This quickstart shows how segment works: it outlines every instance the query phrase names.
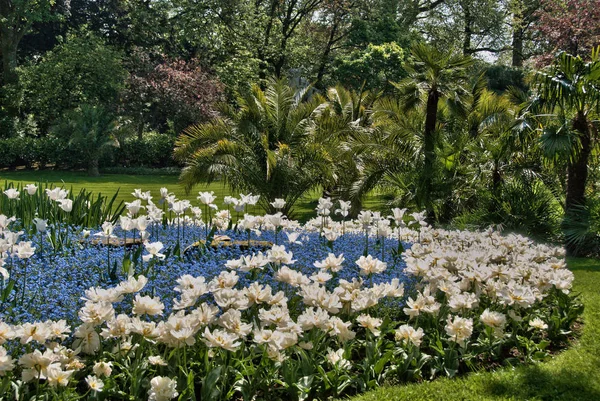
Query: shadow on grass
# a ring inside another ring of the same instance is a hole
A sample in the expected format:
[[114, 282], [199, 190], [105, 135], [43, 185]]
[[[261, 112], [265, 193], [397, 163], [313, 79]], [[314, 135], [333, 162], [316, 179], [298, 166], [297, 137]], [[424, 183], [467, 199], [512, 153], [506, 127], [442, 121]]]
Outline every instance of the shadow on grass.
[[569, 270], [574, 271], [583, 271], [596, 272], [600, 272], [600, 260], [596, 259], [584, 258], [580, 258], [570, 257], [567, 259]]
[[576, 366], [572, 369], [564, 368], [556, 372], [550, 372], [538, 366], [528, 366], [517, 371], [514, 376], [492, 375], [483, 386], [487, 396], [493, 396], [521, 400], [531, 399], [540, 400], [600, 400], [600, 392], [594, 386], [594, 376], [582, 375]]

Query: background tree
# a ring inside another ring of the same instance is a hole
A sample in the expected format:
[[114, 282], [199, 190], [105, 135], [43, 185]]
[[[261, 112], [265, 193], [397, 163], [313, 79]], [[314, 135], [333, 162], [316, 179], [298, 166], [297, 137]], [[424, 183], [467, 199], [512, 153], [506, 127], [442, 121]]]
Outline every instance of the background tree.
[[541, 52], [537, 60], [539, 66], [551, 64], [556, 54], [562, 51], [577, 56], [589, 57], [593, 48], [600, 45], [600, 8], [598, 2], [594, 0], [540, 0], [540, 10], [536, 13], [537, 20], [533, 27]]
[[508, 3], [508, 10], [511, 14], [509, 24], [511, 32], [511, 51], [512, 55], [511, 64], [514, 67], [519, 68], [523, 67], [524, 61], [528, 59], [532, 51], [533, 35], [532, 27], [538, 16], [538, 9], [540, 6], [540, 0], [510, 0]]
[[148, 56], [142, 54], [136, 65], [134, 73], [129, 75], [127, 82], [127, 88], [124, 93], [124, 109], [137, 121], [138, 135], [140, 139], [148, 123], [151, 129], [166, 131], [171, 122], [176, 133], [180, 132], [189, 125], [207, 120], [215, 115], [215, 104], [222, 100], [221, 95], [223, 87], [217, 78], [202, 68], [198, 60], [172, 60], [164, 59], [152, 62]]
[[99, 162], [101, 155], [111, 147], [119, 146], [116, 136], [117, 124], [113, 114], [107, 109], [101, 106], [82, 104], [77, 109], [71, 110], [62, 118], [60, 123], [54, 127], [55, 135], [68, 138], [69, 145], [75, 147], [82, 152], [88, 167], [88, 174], [91, 176], [99, 176]]
[[30, 29], [34, 22], [41, 21], [50, 17], [52, 8], [55, 2], [50, 0], [0, 0], [0, 50], [2, 57], [2, 79], [4, 84], [11, 84], [16, 82], [17, 76], [15, 71], [18, 65], [17, 54], [20, 43], [24, 36]]
[[407, 52], [394, 42], [379, 45], [369, 44], [366, 49], [353, 51], [344, 57], [338, 57], [332, 67], [332, 81], [342, 84], [355, 90], [359, 90], [363, 89], [373, 91], [380, 91], [384, 93], [390, 93], [393, 88], [392, 82], [398, 82], [406, 76], [406, 72], [403, 66], [407, 58]]
[[20, 71], [20, 78], [26, 106], [35, 116], [42, 132], [67, 111], [72, 110], [82, 104], [100, 105], [116, 111], [120, 94], [125, 82], [126, 72], [123, 66], [121, 53], [105, 43], [102, 39], [92, 33], [81, 33], [77, 35], [70, 35], [65, 42], [46, 54], [43, 58], [24, 67]]
[[472, 55], [484, 52], [498, 54], [510, 50], [507, 33], [508, 27], [506, 23], [508, 13], [505, 2], [487, 0], [483, 1], [467, 0], [446, 0], [416, 24], [424, 35], [440, 49], [460, 49], [464, 55]]

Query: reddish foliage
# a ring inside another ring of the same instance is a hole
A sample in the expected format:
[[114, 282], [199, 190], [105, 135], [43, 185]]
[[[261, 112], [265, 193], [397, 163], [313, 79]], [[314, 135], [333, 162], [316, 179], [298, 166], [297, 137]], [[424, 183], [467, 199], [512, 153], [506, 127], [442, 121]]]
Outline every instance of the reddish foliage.
[[557, 52], [564, 51], [574, 55], [589, 56], [592, 48], [600, 44], [600, 1], [596, 0], [541, 0], [541, 7], [537, 14], [538, 19], [533, 28], [536, 32], [544, 51], [536, 62], [541, 66], [550, 64]]
[[177, 132], [191, 124], [207, 120], [215, 115], [215, 104], [222, 100], [223, 85], [217, 78], [202, 68], [197, 60], [167, 60], [155, 65], [144, 63], [138, 71], [130, 76], [127, 96], [127, 101], [132, 102], [128, 106], [136, 117], [142, 115], [145, 121], [157, 128], [165, 128], [167, 119], [173, 121]]

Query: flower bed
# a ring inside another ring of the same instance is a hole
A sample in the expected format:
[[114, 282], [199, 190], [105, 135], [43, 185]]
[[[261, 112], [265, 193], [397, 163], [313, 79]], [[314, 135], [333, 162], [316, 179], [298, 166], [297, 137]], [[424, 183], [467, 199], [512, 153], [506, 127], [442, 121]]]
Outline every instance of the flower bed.
[[[428, 227], [421, 214], [414, 214], [407, 228], [403, 211], [398, 209], [388, 218], [366, 211], [354, 220], [347, 219], [348, 204], [341, 202], [340, 221], [331, 220], [332, 202], [322, 198], [317, 209], [318, 217], [302, 226], [278, 214], [257, 217], [242, 213], [252, 197], [227, 201], [241, 218], [232, 221], [230, 211], [213, 212], [211, 194], [200, 194], [200, 209], [162, 194], [165, 201], [153, 204], [146, 193], [136, 191], [137, 200], [127, 205], [129, 216], [90, 232], [54, 222], [53, 235], [47, 235], [44, 221], [28, 227], [0, 215], [3, 286], [0, 295], [0, 393], [11, 399], [80, 399], [81, 395], [95, 399], [282, 399], [320, 399], [362, 392], [390, 382], [415, 380], [543, 359], [565, 344], [583, 307], [569, 291], [574, 276], [566, 269], [562, 249], [534, 243], [523, 236], [496, 233], [435, 230]], [[259, 240], [273, 244], [268, 249], [210, 246], [217, 233], [241, 242]], [[144, 246], [123, 247], [104, 245], [125, 237], [143, 239]], [[203, 239], [197, 248], [187, 246]]]

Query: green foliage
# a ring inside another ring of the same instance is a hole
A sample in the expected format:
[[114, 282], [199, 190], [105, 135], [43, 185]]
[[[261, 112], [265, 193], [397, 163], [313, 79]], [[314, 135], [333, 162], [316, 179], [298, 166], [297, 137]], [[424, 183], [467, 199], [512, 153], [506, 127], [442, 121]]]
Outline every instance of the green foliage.
[[488, 85], [489, 89], [497, 93], [503, 93], [511, 87], [515, 87], [523, 91], [527, 91], [528, 87], [525, 83], [525, 78], [523, 70], [517, 68], [500, 65], [490, 65], [485, 70], [485, 75], [488, 80]]
[[490, 223], [494, 222], [511, 231], [519, 231], [531, 236], [546, 240], [554, 240], [558, 238], [562, 208], [553, 195], [540, 180], [534, 179], [516, 180], [505, 183], [499, 199], [494, 199], [495, 207], [490, 217], [494, 218]]
[[585, 205], [579, 205], [575, 206], [573, 212], [566, 216], [562, 222], [562, 227], [566, 242], [573, 245], [577, 254], [596, 256], [600, 253], [600, 200], [596, 195], [594, 197], [587, 199]]
[[[4, 84], [13, 84], [17, 82], [17, 78], [15, 71], [18, 62], [17, 57], [19, 45], [25, 34], [30, 31], [34, 23], [47, 22], [55, 19], [52, 12], [55, 5], [55, 0], [13, 0], [0, 3], [0, 53], [2, 53], [2, 74], [1, 79]], [[2, 99], [4, 103], [10, 103], [10, 99]]]
[[56, 202], [51, 200], [46, 194], [44, 190], [57, 188], [47, 183], [37, 183], [37, 190], [33, 195], [29, 195], [22, 184], [14, 185], [5, 181], [3, 185], [4, 188], [16, 188], [20, 193], [20, 200], [11, 200], [4, 194], [0, 194], [0, 210], [3, 214], [16, 217], [19, 221], [20, 227], [25, 229], [30, 233], [34, 232], [35, 226], [33, 222], [34, 217], [48, 220], [49, 225], [58, 224], [66, 224], [81, 227], [97, 227], [106, 221], [116, 222], [125, 208], [123, 201], [118, 201], [118, 190], [110, 196], [105, 196], [101, 194], [95, 194], [91, 191], [82, 188], [77, 194], [72, 189], [67, 189], [68, 193], [66, 199], [73, 201], [72, 211], [68, 213], [62, 211]]
[[36, 158], [35, 151], [36, 150], [34, 145], [35, 141], [33, 138], [27, 138], [16, 137], [12, 138], [4, 139], [0, 141], [0, 166], [12, 168], [23, 165], [31, 167]]
[[486, 51], [494, 53], [499, 53], [510, 48], [508, 44], [509, 36], [506, 31], [506, 19], [509, 14], [505, 8], [506, 2], [501, 3], [493, 0], [445, 0], [431, 12], [428, 17], [417, 23], [424, 34], [433, 45], [440, 50], [460, 49], [463, 55], [471, 55]]
[[340, 83], [345, 86], [358, 90], [363, 88], [367, 90], [389, 92], [392, 88], [390, 81], [396, 82], [407, 76], [403, 66], [407, 57], [406, 52], [395, 42], [391, 42], [377, 45], [371, 43], [364, 49], [356, 50], [346, 55], [335, 60], [332, 75], [332, 80]]
[[126, 73], [122, 65], [122, 56], [120, 52], [105, 44], [102, 38], [92, 33], [81, 32], [77, 35], [72, 34], [67, 37], [66, 41], [47, 53], [38, 61], [21, 68], [19, 72], [24, 97], [26, 105], [36, 117], [42, 127], [47, 127], [66, 112], [74, 109], [81, 104], [101, 105], [115, 110], [119, 94], [123, 86]]
[[101, 166], [112, 167], [110, 166], [131, 167], [160, 168], [174, 166], [176, 165], [172, 156], [175, 140], [173, 136], [168, 134], [161, 134], [157, 132], [148, 132], [143, 135], [141, 139], [129, 136], [119, 141], [120, 146], [113, 149], [111, 157], [101, 160]]
[[[552, 163], [567, 163], [567, 178], [565, 216], [567, 226], [581, 220], [581, 207], [585, 208], [587, 201], [586, 191], [588, 184], [589, 165], [598, 129], [596, 121], [600, 113], [600, 90], [597, 85], [600, 81], [600, 46], [593, 50], [589, 62], [580, 56], [575, 56], [565, 53], [561, 53], [550, 68], [537, 72], [534, 77], [536, 94], [533, 104], [542, 115], [538, 119], [542, 131], [541, 144], [545, 156]], [[566, 243], [568, 252], [574, 255], [581, 249], [571, 234]]]
[[101, 155], [111, 146], [120, 146], [115, 136], [115, 132], [117, 128], [115, 119], [111, 112], [102, 107], [83, 104], [78, 108], [67, 113], [61, 120], [54, 130], [58, 137], [68, 138], [69, 147], [73, 146], [82, 151], [83, 160], [87, 165], [88, 173], [93, 176], [99, 175], [98, 167]]
[[[35, 168], [42, 168], [51, 167], [65, 169], [79, 169], [88, 167], [88, 160], [86, 143], [77, 141], [70, 142], [70, 126], [74, 121], [68, 120], [63, 124], [55, 127], [55, 133], [38, 138], [28, 137], [14, 137], [0, 141], [0, 168], [6, 168], [13, 169], [18, 167]], [[180, 174], [172, 155], [174, 144], [174, 139], [171, 135], [152, 132], [145, 134], [141, 140], [136, 137], [128, 136], [119, 139], [119, 147], [104, 146], [99, 159], [99, 168], [104, 171], [116, 173], [137, 174], [146, 169], [142, 174], [156, 174], [158, 169], [167, 169], [167, 174]], [[64, 135], [58, 135], [58, 130], [63, 130]], [[77, 113], [73, 112], [67, 115], [71, 116]], [[138, 168], [143, 170], [134, 170]]]
[[266, 210], [275, 211], [269, 201], [276, 198], [286, 199], [285, 214], [305, 194], [319, 185], [328, 181], [334, 157], [314, 133], [315, 116], [324, 105], [324, 101], [319, 95], [306, 100], [306, 90], [295, 91], [281, 80], [271, 80], [265, 91], [255, 86], [251, 94], [238, 96], [236, 108], [226, 107], [223, 111], [223, 116], [207, 123], [190, 127], [177, 139], [175, 153], [176, 159], [186, 164], [181, 175], [181, 181], [188, 188], [201, 182], [212, 182], [220, 177], [235, 190], [246, 191], [261, 195], [260, 204]]
[[410, 27], [415, 22], [414, 19], [421, 13], [418, 9], [419, 5], [412, 1], [381, 0], [367, 1], [360, 5], [362, 13], [357, 13], [352, 20], [352, 28], [349, 33], [347, 42], [350, 46], [359, 48], [373, 44], [377, 45], [394, 42], [400, 43], [403, 47], [409, 44], [411, 32], [409, 33]]
[[69, 147], [66, 140], [50, 135], [41, 138], [23, 137], [13, 137], [0, 141], [0, 167], [13, 169], [19, 167], [24, 167], [31, 168], [36, 167], [43, 168], [50, 165], [65, 168], [80, 168], [83, 160], [82, 150], [76, 147]]
[[[443, 147], [438, 125], [441, 119], [440, 109], [442, 106], [451, 114], [459, 118], [466, 116], [468, 106], [472, 96], [468, 85], [467, 72], [473, 63], [472, 59], [453, 52], [442, 52], [422, 42], [412, 47], [412, 57], [405, 67], [409, 76], [394, 85], [398, 91], [398, 100], [385, 99], [377, 104], [375, 114], [375, 124], [382, 132], [376, 136], [377, 140], [364, 143], [360, 147], [370, 146], [371, 150], [365, 152], [369, 161], [365, 162], [375, 168], [366, 168], [357, 188], [361, 188], [357, 193], [368, 191], [383, 180], [395, 182], [407, 192], [419, 208], [426, 208], [431, 219], [434, 215], [436, 183], [444, 181], [437, 179], [450, 158], [447, 153], [444, 158], [440, 159], [446, 153]], [[399, 151], [405, 157], [402, 163], [392, 156], [393, 150]], [[409, 170], [410, 179], [401, 175]]]

